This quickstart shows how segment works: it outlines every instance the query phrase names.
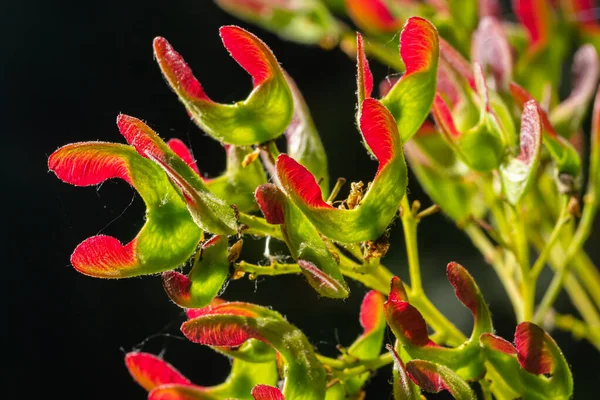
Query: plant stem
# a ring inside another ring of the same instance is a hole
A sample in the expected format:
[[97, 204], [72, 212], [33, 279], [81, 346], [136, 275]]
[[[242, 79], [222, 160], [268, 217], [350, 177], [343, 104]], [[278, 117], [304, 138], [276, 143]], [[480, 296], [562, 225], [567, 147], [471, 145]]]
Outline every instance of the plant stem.
[[587, 291], [597, 307], [600, 308], [600, 272], [596, 266], [592, 263], [586, 253], [582, 250], [580, 250], [573, 260], [573, 264], [575, 271], [579, 277]]
[[411, 290], [412, 296], [417, 296], [423, 293], [422, 281], [421, 280], [419, 256], [417, 242], [417, 227], [418, 221], [413, 214], [409, 202], [406, 194], [401, 201], [401, 217], [404, 233], [408, 259]]
[[289, 274], [294, 274], [302, 272], [300, 268], [297, 264], [281, 264], [275, 261], [268, 265], [262, 266], [242, 261], [234, 265], [236, 271], [248, 273], [254, 276], [273, 276]]
[[417, 241], [417, 226], [419, 221], [416, 217], [409, 203], [408, 197], [405, 195], [401, 203], [401, 218], [403, 226], [409, 266], [409, 272], [411, 285], [408, 289], [410, 301], [421, 313], [434, 330], [446, 338], [445, 342], [452, 345], [460, 345], [465, 339], [465, 335], [437, 309], [431, 302], [426, 295], [422, 286], [418, 248]]
[[514, 229], [514, 240], [516, 251], [516, 256], [520, 271], [521, 283], [521, 290], [523, 301], [523, 312], [520, 321], [529, 321], [533, 318], [533, 314], [535, 305], [535, 282], [530, 281], [530, 266], [529, 247], [523, 219], [519, 217], [517, 207], [511, 207], [511, 219]]
[[269, 236], [275, 238], [279, 240], [283, 240], [282, 234], [280, 229], [278, 225], [269, 224], [264, 218], [259, 217], [240, 212], [239, 215], [239, 223], [245, 225], [249, 228], [243, 230], [243, 233], [258, 236]]
[[[574, 236], [568, 248], [564, 258], [557, 267], [557, 271], [546, 292], [535, 315], [534, 321], [540, 322], [542, 320], [554, 303], [560, 292], [570, 271], [571, 264], [572, 259], [576, 256], [589, 236], [593, 225], [594, 219], [597, 209], [597, 205], [591, 201], [584, 209], [582, 216]], [[600, 291], [600, 288], [595, 289]]]
[[474, 245], [482, 254], [487, 262], [493, 267], [509, 298], [513, 307], [516, 319], [522, 319], [523, 311], [523, 300], [520, 292], [513, 278], [508, 272], [500, 260], [500, 253], [487, 238], [480, 228], [470, 223], [464, 230], [471, 240]]
[[558, 218], [550, 237], [541, 253], [539, 255], [535, 263], [531, 269], [529, 279], [535, 283], [547, 261], [551, 251], [556, 243], [562, 232], [562, 229], [571, 218], [568, 209], [569, 196], [564, 196], [561, 206], [561, 210]]
[[554, 314], [554, 325], [559, 329], [570, 332], [574, 338], [579, 340], [583, 338], [587, 340], [595, 346], [600, 352], [600, 337], [599, 328], [592, 328], [587, 324], [571, 315]]
[[328, 366], [334, 370], [333, 374], [338, 377], [350, 377], [362, 374], [366, 372], [372, 372], [384, 366], [391, 364], [393, 361], [392, 353], [386, 352], [374, 359], [368, 360], [358, 360], [353, 362], [349, 362], [324, 356], [317, 354], [317, 357], [323, 364]]
[[[600, 315], [592, 302], [574, 274], [569, 273], [565, 279], [564, 286], [566, 291], [575, 307], [586, 323], [591, 326], [600, 327]], [[549, 261], [552, 268], [557, 271], [560, 264], [564, 258], [564, 254], [556, 246], [551, 253]], [[535, 239], [534, 243], [538, 249], [544, 248], [543, 239], [537, 238], [537, 235], [531, 235], [532, 239]], [[538, 323], [542, 322], [545, 316], [541, 316]]]

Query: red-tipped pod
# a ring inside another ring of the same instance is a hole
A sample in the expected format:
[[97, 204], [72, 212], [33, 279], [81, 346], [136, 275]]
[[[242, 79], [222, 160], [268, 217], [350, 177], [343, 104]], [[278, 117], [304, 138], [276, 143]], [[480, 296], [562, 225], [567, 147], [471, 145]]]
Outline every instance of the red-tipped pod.
[[141, 196], [146, 206], [146, 223], [135, 238], [124, 246], [115, 237], [100, 235], [89, 238], [78, 245], [71, 257], [71, 262], [76, 269], [86, 275], [105, 278], [121, 278], [155, 273], [176, 268], [181, 265], [193, 254], [200, 238], [201, 232], [192, 219], [180, 195], [172, 185], [164, 172], [152, 162], [140, 156], [131, 147], [118, 144], [98, 142], [75, 143], [62, 147], [51, 155], [48, 162], [49, 168], [63, 181], [78, 186], [98, 185], [108, 179], [115, 178], [123, 179], [133, 186]]
[[345, 0], [346, 8], [350, 17], [356, 25], [367, 32], [376, 33], [396, 33], [402, 27], [402, 20], [395, 16], [385, 0]]
[[394, 347], [388, 344], [386, 347], [391, 354], [394, 360], [393, 377], [393, 391], [395, 400], [420, 400], [421, 398], [419, 389], [409, 376], [404, 363], [394, 348]]
[[[540, 108], [538, 104], [544, 136], [543, 141], [545, 147], [556, 164], [559, 176], [559, 179], [563, 186], [561, 190], [567, 192], [573, 191], [575, 187], [575, 182], [580, 170], [580, 159], [576, 149], [564, 138], [557, 134], [548, 117], [548, 114]], [[523, 110], [528, 101], [534, 100], [532, 95], [526, 90], [513, 82], [510, 86], [511, 94], [515, 103]]]
[[392, 278], [391, 290], [387, 301], [384, 306], [386, 320], [396, 337], [403, 345], [408, 354], [414, 359], [426, 359], [454, 370], [462, 379], [471, 380], [478, 379], [485, 371], [484, 362], [485, 360], [479, 344], [479, 338], [482, 333], [493, 331], [489, 310], [478, 288], [470, 274], [461, 266], [456, 263], [449, 263], [447, 269], [448, 278], [454, 289], [458, 298], [472, 313], [475, 321], [471, 337], [459, 346], [454, 348], [447, 348], [439, 346], [429, 338], [425, 320], [419, 311], [404, 298], [401, 291], [398, 278]]
[[318, 232], [301, 212], [285, 195], [282, 191], [272, 184], [264, 184], [257, 188], [255, 194], [258, 203], [266, 218], [269, 223], [281, 225], [281, 232], [293, 258], [298, 261], [301, 270], [306, 277], [310, 285], [319, 293], [327, 297], [344, 298], [348, 296], [349, 290], [340, 271], [336, 260], [320, 237]]
[[230, 204], [234, 204], [239, 211], [246, 212], [256, 211], [257, 207], [253, 194], [254, 189], [261, 184], [266, 183], [266, 178], [264, 170], [259, 163], [251, 163], [245, 166], [243, 164], [244, 159], [252, 152], [252, 148], [245, 146], [225, 146], [226, 156], [226, 169], [224, 173], [217, 177], [208, 179], [201, 176], [198, 166], [190, 149], [180, 139], [170, 139], [166, 143], [170, 150], [180, 158], [201, 177], [206, 186], [214, 195]]
[[218, 306], [213, 307], [204, 314], [184, 323], [181, 328], [184, 335], [192, 342], [214, 346], [238, 346], [250, 339], [258, 339], [272, 346], [278, 351], [286, 365], [284, 372], [285, 381], [283, 391], [285, 397], [291, 399], [299, 398], [316, 399], [325, 398], [326, 374], [323, 366], [316, 357], [312, 346], [301, 331], [289, 323], [279, 314], [266, 308], [246, 303], [225, 303]]
[[521, 121], [520, 146], [520, 153], [515, 157], [511, 157], [501, 165], [500, 169], [502, 182], [504, 193], [508, 201], [513, 205], [517, 205], [527, 192], [531, 184], [534, 180], [539, 165], [542, 146], [542, 131], [541, 112], [535, 101], [531, 100], [526, 103], [523, 110]]
[[149, 392], [156, 387], [167, 384], [172, 384], [191, 385], [191, 381], [184, 376], [171, 365], [162, 359], [150, 353], [138, 352], [131, 352], [126, 355], [125, 360], [126, 366], [134, 380], [141, 386]]
[[373, 77], [364, 49], [364, 41], [361, 34], [357, 32], [357, 90], [358, 104], [361, 104], [366, 98], [370, 98], [373, 90]]
[[512, 67], [513, 63], [510, 46], [504, 30], [497, 19], [492, 17], [485, 17], [480, 21], [477, 30], [473, 33], [472, 56], [472, 60], [482, 65], [483, 68], [490, 71], [493, 78], [494, 86], [495, 90], [507, 92], [512, 78]]
[[255, 400], [285, 400], [284, 396], [278, 388], [266, 385], [256, 385], [252, 390], [252, 395]]
[[[384, 295], [376, 291], [372, 290], [367, 293], [362, 302], [360, 312], [360, 323], [363, 329], [363, 333], [356, 339], [348, 349], [348, 354], [352, 359], [363, 360], [369, 360], [377, 358], [381, 353], [386, 325], [383, 306], [385, 299]], [[358, 394], [371, 374], [367, 372], [351, 378], [345, 383], [346, 390], [348, 395], [354, 395]]]
[[473, 70], [474, 85], [477, 91], [479, 106], [479, 118], [475, 125], [463, 131], [458, 129], [452, 112], [442, 94], [437, 94], [433, 104], [433, 115], [437, 125], [457, 154], [465, 164], [477, 171], [490, 171], [497, 168], [502, 162], [508, 138], [497, 116], [490, 105], [487, 85], [480, 65], [475, 64]]
[[412, 360], [407, 363], [406, 368], [408, 374], [414, 383], [421, 387], [424, 391], [432, 393], [438, 393], [442, 391], [449, 391], [455, 400], [474, 400], [478, 398], [467, 382], [463, 379], [451, 369], [442, 365], [424, 360]]
[[153, 161], [164, 170], [172, 181], [180, 188], [187, 203], [190, 213], [200, 228], [211, 233], [227, 235], [235, 233], [237, 228], [237, 220], [233, 209], [226, 203], [211, 193], [204, 182], [191, 166], [185, 161], [169, 148], [155, 132], [139, 119], [121, 114], [117, 119], [117, 124], [121, 133], [130, 145], [134, 147], [140, 155]]
[[367, 146], [379, 161], [379, 167], [374, 180], [362, 198], [359, 205], [352, 209], [345, 210], [332, 207], [323, 200], [321, 191], [314, 177], [308, 170], [292, 158], [284, 154], [280, 155], [277, 161], [277, 171], [279, 179], [286, 192], [301, 211], [320, 232], [333, 240], [348, 243], [377, 239], [385, 230], [396, 214], [398, 204], [404, 195], [407, 181], [407, 171], [402, 149], [402, 144], [393, 118], [383, 105], [374, 99], [367, 99], [363, 102], [361, 116], [361, 131]]
[[396, 122], [400, 136], [404, 142], [408, 141], [417, 131], [428, 115], [435, 95], [439, 55], [440, 50], [438, 33], [435, 27], [427, 20], [417, 17], [413, 17], [408, 19], [400, 35], [400, 54], [406, 68], [405, 74], [395, 84], [381, 101], [390, 111]]
[[276, 138], [284, 132], [291, 120], [293, 112], [293, 99], [282, 69], [270, 49], [259, 38], [236, 26], [225, 26], [220, 29], [221, 37], [225, 46], [233, 58], [252, 76], [254, 89], [246, 99], [231, 105], [216, 103], [208, 97], [184, 60], [164, 38], [159, 37], [154, 40], [154, 53], [165, 78], [186, 108], [193, 119], [203, 130], [221, 142], [237, 145], [248, 145], [262, 143]]
[[518, 395], [524, 398], [532, 397], [566, 399], [571, 398], [573, 389], [573, 379], [567, 363], [562, 353], [552, 338], [538, 326], [529, 322], [523, 322], [517, 326], [515, 334], [515, 346], [500, 337], [489, 334], [481, 334], [480, 341], [490, 363], [504, 378], [503, 386], [512, 391], [514, 395]]
[[274, 352], [269, 359], [261, 362], [247, 362], [234, 356], [231, 371], [225, 382], [217, 386], [207, 387], [195, 385], [172, 366], [161, 358], [148, 353], [132, 352], [126, 355], [125, 362], [128, 369], [135, 381], [148, 391], [148, 400], [214, 400], [226, 398], [238, 398], [246, 396], [256, 385], [271, 385], [277, 383], [277, 373]]
[[551, 110], [549, 117], [552, 124], [560, 135], [568, 138], [580, 128], [588, 110], [597, 88], [600, 75], [600, 65], [597, 51], [591, 44], [587, 44], [578, 49], [574, 56], [574, 60], [572, 68], [572, 89], [570, 95], [556, 107]]
[[175, 271], [170, 271], [163, 273], [162, 277], [163, 285], [165, 291], [171, 300], [181, 307], [188, 308], [200, 308], [208, 305], [219, 293], [229, 274], [230, 264], [228, 260], [228, 243], [227, 236], [214, 236], [202, 246], [200, 258], [193, 266], [190, 272], [187, 276]]
[[549, 40], [551, 27], [551, 18], [552, 6], [550, 0], [513, 0], [513, 8], [518, 18], [527, 31], [529, 38], [529, 46], [528, 53], [533, 54], [546, 47]]

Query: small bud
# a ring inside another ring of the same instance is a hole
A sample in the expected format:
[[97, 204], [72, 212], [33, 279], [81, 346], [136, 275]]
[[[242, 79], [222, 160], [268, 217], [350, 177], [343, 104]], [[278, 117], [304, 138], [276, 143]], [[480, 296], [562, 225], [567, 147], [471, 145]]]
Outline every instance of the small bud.
[[578, 198], [574, 196], [571, 196], [569, 200], [568, 206], [568, 210], [569, 214], [578, 218], [582, 217], [581, 216], [581, 207], [580, 202]]
[[260, 154], [261, 150], [260, 148], [256, 148], [255, 150], [245, 156], [241, 164], [243, 168], [245, 168], [256, 160]]
[[239, 257], [241, 253], [243, 244], [243, 240], [241, 239], [237, 241], [229, 248], [228, 253], [228, 258], [227, 258], [230, 263], [234, 263]]

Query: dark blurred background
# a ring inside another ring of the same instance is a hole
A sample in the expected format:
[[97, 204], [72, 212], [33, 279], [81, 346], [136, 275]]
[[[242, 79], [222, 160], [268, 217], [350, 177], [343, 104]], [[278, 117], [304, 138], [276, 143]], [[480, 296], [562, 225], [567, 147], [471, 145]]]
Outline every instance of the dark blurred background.
[[[164, 35], [187, 60], [211, 97], [228, 103], [245, 97], [252, 86], [246, 74], [228, 55], [217, 34], [220, 25], [238, 24], [261, 36], [302, 89], [328, 153], [331, 177], [343, 176], [352, 181], [370, 179], [376, 166], [365, 153], [354, 125], [355, 91], [355, 63], [338, 50], [329, 51], [287, 43], [257, 28], [238, 21], [205, 0], [172, 0], [167, 2], [134, 0], [91, 2], [25, 0], [0, 4], [1, 55], [0, 60], [0, 115], [2, 139], [3, 247], [4, 265], [2, 298], [3, 329], [2, 398], [41, 398], [53, 393], [62, 398], [113, 399], [144, 399], [144, 391], [131, 380], [123, 364], [124, 352], [139, 349], [162, 354], [197, 384], [209, 385], [221, 382], [230, 369], [228, 360], [206, 348], [182, 340], [177, 326], [184, 320], [181, 310], [167, 299], [157, 276], [114, 281], [89, 278], [77, 273], [69, 264], [70, 253], [80, 241], [101, 231], [129, 242], [143, 224], [143, 203], [124, 182], [107, 182], [99, 188], [76, 188], [62, 183], [47, 170], [46, 157], [59, 146], [75, 141], [98, 140], [123, 142], [114, 120], [120, 111], [145, 120], [165, 138], [178, 137], [192, 145], [201, 170], [214, 175], [225, 167], [222, 147], [194, 126], [162, 77], [152, 57], [152, 38]], [[359, 333], [358, 310], [366, 288], [352, 283], [352, 296], [344, 302], [320, 299], [299, 275], [254, 281], [232, 281], [223, 297], [273, 306], [303, 330], [321, 352], [334, 356], [336, 344], [349, 345]], [[511, 309], [497, 278], [464, 236], [443, 216], [437, 215], [422, 222], [419, 237], [425, 287], [434, 303], [466, 332], [471, 328], [470, 314], [457, 302], [443, 272], [447, 262], [454, 260], [464, 264], [476, 278], [490, 304], [499, 334], [511, 339], [515, 325]], [[576, 398], [590, 398], [597, 383], [600, 355], [592, 346], [559, 332], [554, 334], [574, 369]], [[384, 262], [395, 273], [407, 279], [402, 229], [393, 228], [393, 246]], [[384, 368], [374, 376], [366, 398], [390, 399], [390, 372]], [[245, 242], [248, 258], [260, 259], [262, 243]], [[412, 198], [431, 204], [413, 178], [410, 184]], [[600, 263], [597, 232], [587, 245], [594, 261]], [[382, 79], [389, 70], [374, 64], [375, 79]], [[572, 310], [563, 297], [557, 307], [564, 312]]]

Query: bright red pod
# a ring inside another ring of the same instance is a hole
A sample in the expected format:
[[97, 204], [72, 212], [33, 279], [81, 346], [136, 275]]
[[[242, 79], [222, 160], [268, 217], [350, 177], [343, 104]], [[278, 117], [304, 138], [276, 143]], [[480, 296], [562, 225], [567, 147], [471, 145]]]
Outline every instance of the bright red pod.
[[348, 13], [352, 19], [360, 28], [370, 32], [392, 33], [396, 32], [400, 29], [402, 22], [393, 15], [388, 7], [383, 0], [346, 0], [346, 6]]
[[413, 306], [408, 301], [402, 300], [405, 296], [398, 284], [399, 279], [395, 276], [392, 280], [390, 293], [387, 300], [384, 304], [385, 317], [390, 327], [398, 339], [405, 344], [416, 346], [437, 346], [429, 338], [426, 322], [420, 312]]
[[[172, 186], [163, 171], [150, 161], [141, 157], [130, 147], [118, 144], [97, 142], [70, 144], [61, 148], [50, 156], [48, 166], [62, 181], [78, 186], [97, 185], [108, 179], [117, 178], [125, 180], [139, 192], [147, 208], [146, 223], [135, 238], [125, 245], [115, 238], [107, 235], [98, 235], [87, 239], [77, 246], [71, 257], [71, 263], [81, 273], [95, 277], [110, 278], [120, 278], [160, 272], [178, 267], [185, 262], [194, 251], [200, 236], [200, 231], [195, 224], [190, 225], [191, 219], [179, 194]], [[164, 240], [157, 240], [164, 235], [170, 239]]]
[[552, 372], [555, 366], [553, 357], [552, 350], [546, 342], [552, 339], [539, 327], [533, 323], [523, 322], [517, 326], [515, 334], [515, 345], [519, 362], [524, 369], [533, 374], [548, 374]]
[[172, 384], [191, 385], [191, 381], [184, 376], [170, 364], [153, 354], [141, 352], [129, 352], [125, 358], [125, 363], [131, 375], [138, 384], [148, 391], [150, 391], [156, 387], [166, 384]]
[[187, 64], [183, 59], [164, 38], [159, 37], [154, 40], [154, 53], [165, 78], [186, 108], [189, 114], [199, 127], [219, 141], [235, 145], [249, 145], [261, 143], [274, 139], [282, 134], [290, 123], [293, 113], [293, 99], [282, 69], [268, 46], [257, 37], [237, 26], [224, 26], [219, 30], [224, 45], [239, 65], [251, 75], [254, 89], [246, 99], [233, 104], [223, 104], [212, 101], [207, 95]]
[[255, 400], [285, 400], [284, 396], [278, 388], [266, 385], [256, 385], [252, 390], [252, 395]]
[[365, 296], [361, 305], [360, 314], [360, 323], [364, 330], [364, 333], [367, 334], [380, 326], [382, 321], [384, 318], [383, 310], [385, 299], [383, 295], [375, 290], [370, 290]]
[[404, 194], [406, 183], [406, 169], [401, 142], [395, 121], [387, 109], [377, 100], [369, 98], [363, 102], [360, 123], [361, 132], [367, 147], [380, 163], [374, 180], [360, 201], [359, 205], [351, 209], [337, 209], [326, 203], [323, 199], [321, 190], [314, 177], [306, 168], [290, 157], [284, 154], [279, 156], [276, 167], [279, 179], [287, 194], [310, 221], [322, 234], [334, 240], [346, 243], [353, 243], [378, 238], [385, 230], [397, 212], [397, 207]]
[[424, 391], [432, 393], [438, 393], [445, 390], [449, 392], [456, 400], [473, 400], [477, 398], [474, 392], [470, 387], [469, 384], [451, 369], [443, 365], [423, 360], [412, 360], [407, 363], [406, 368], [408, 374], [413, 382], [420, 386]]
[[549, 38], [551, 26], [551, 11], [553, 7], [549, 0], [513, 0], [513, 8], [518, 18], [529, 33], [529, 53], [534, 53], [547, 46]]

